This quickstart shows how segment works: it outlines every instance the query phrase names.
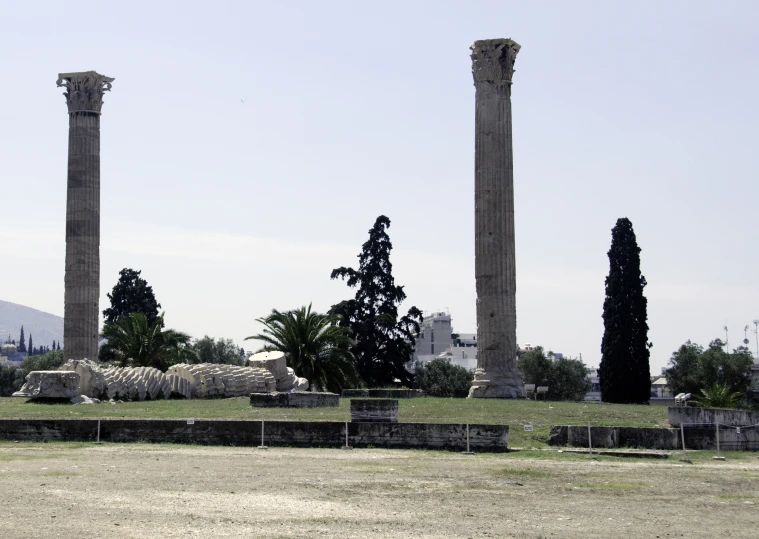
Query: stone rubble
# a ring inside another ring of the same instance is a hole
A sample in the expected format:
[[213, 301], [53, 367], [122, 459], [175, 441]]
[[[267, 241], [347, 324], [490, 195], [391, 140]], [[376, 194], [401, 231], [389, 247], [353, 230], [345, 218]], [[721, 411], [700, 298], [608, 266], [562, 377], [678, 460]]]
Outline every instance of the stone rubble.
[[276, 380], [276, 391], [281, 393], [301, 391], [306, 391], [309, 387], [309, 381], [305, 378], [296, 376], [293, 369], [287, 366], [286, 357], [284, 353], [279, 351], [258, 352], [249, 357], [248, 366], [255, 368], [263, 368], [270, 372]]
[[[166, 373], [152, 367], [113, 367], [101, 368], [97, 362], [86, 360], [69, 360], [57, 371], [34, 371], [27, 376], [27, 383], [14, 396], [32, 398], [84, 398], [88, 399], [136, 401], [166, 399], [172, 396], [188, 398], [211, 398], [247, 396], [253, 393], [262, 393], [302, 391], [308, 388], [308, 380], [296, 376], [291, 368], [287, 367], [282, 354], [282, 361], [269, 362], [266, 369], [255, 364], [247, 367], [219, 364], [180, 364], [170, 367]], [[280, 374], [277, 379], [272, 371]]]
[[19, 391], [12, 393], [14, 397], [36, 398], [69, 399], [77, 396], [80, 382], [80, 376], [77, 372], [61, 371], [33, 371], [27, 375], [25, 383]]

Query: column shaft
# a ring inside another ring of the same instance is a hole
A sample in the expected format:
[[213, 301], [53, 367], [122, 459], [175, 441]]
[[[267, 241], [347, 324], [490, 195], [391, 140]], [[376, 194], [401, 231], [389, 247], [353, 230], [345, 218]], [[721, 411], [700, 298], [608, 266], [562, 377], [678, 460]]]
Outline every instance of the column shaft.
[[99, 287], [100, 265], [99, 257], [100, 235], [100, 115], [83, 112], [69, 114], [69, 147], [67, 188], [64, 335], [66, 357], [72, 359], [98, 359]]
[[473, 70], [476, 92], [475, 107], [475, 269], [477, 300], [477, 317], [478, 365], [469, 397], [515, 398], [524, 396], [524, 389], [517, 365], [516, 320], [516, 283], [511, 99], [511, 79], [513, 64], [519, 45], [510, 40], [477, 41], [472, 47]]

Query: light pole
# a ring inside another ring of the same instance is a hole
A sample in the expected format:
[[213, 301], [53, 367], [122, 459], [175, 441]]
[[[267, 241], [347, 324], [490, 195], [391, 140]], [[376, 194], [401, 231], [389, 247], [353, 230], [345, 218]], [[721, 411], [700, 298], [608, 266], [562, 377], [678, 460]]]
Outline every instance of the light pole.
[[759, 363], [759, 319], [755, 320], [752, 320], [755, 326], [755, 330], [754, 330], [757, 346], [757, 353], [755, 361]]

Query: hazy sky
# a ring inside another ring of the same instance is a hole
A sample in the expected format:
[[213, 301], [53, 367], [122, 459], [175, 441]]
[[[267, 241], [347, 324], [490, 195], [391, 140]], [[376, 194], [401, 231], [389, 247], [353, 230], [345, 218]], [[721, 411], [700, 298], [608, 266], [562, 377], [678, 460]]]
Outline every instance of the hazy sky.
[[101, 124], [101, 310], [123, 266], [142, 270], [166, 313], [167, 325], [194, 335], [241, 339], [260, 330], [255, 318], [312, 302], [320, 312], [353, 294], [342, 282], [328, 280], [332, 268], [355, 264], [368, 230], [380, 213], [391, 218], [394, 276], [408, 294], [407, 303], [426, 311], [450, 309], [455, 332], [475, 332], [474, 231], [474, 95], [468, 46], [477, 39], [511, 37], [521, 44], [512, 93], [515, 166], [518, 342], [543, 345], [596, 365], [600, 359], [604, 289], [611, 229], [619, 217], [630, 217], [642, 249], [654, 374], [666, 364], [673, 350], [689, 338], [704, 345], [729, 329], [731, 348], [744, 338], [743, 327], [759, 317], [759, 152], [759, 43], [756, 32], [759, 4], [752, 2], [475, 2], [189, 2], [106, 2], [77, 7], [69, 2], [2, 2], [0, 36], [5, 81], [0, 87], [0, 242], [0, 298], [62, 315], [68, 120], [65, 99], [55, 84], [58, 72], [96, 70], [116, 79], [106, 97]]

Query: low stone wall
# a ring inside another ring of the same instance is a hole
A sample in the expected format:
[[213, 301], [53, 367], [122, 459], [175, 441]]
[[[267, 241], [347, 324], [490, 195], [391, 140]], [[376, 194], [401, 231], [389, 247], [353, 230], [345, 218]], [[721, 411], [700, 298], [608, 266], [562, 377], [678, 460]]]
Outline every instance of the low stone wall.
[[344, 398], [390, 398], [394, 399], [405, 398], [413, 398], [426, 397], [426, 393], [424, 391], [415, 389], [343, 389], [341, 395]]
[[[605, 426], [591, 427], [591, 437], [592, 447], [608, 449], [622, 447], [668, 450], [682, 450], [682, 444], [679, 428], [606, 427]], [[739, 434], [735, 428], [720, 428], [720, 449], [725, 450], [759, 450], [759, 428], [742, 429]], [[580, 447], [588, 448], [588, 426], [551, 426], [548, 443], [554, 445]], [[684, 427], [686, 449], [701, 449], [716, 450], [716, 428], [712, 427]]]
[[[258, 446], [261, 442], [261, 420], [170, 420], [148, 419], [101, 419], [100, 440], [106, 442], [186, 443], [208, 445]], [[354, 447], [364, 447], [449, 450], [466, 451], [466, 424], [404, 423], [348, 423], [349, 444]], [[1, 419], [0, 424], [0, 439], [32, 441], [96, 441], [98, 419], [43, 420]], [[315, 447], [342, 447], [345, 443], [345, 422], [319, 421], [264, 421], [264, 444], [272, 446]], [[509, 426], [505, 425], [469, 425], [470, 449], [476, 452], [507, 452]]]
[[[596, 426], [591, 428], [591, 441], [594, 448], [608, 448], [627, 447], [653, 449], [678, 449], [679, 433], [678, 429], [631, 427], [610, 427]], [[551, 426], [548, 442], [551, 445], [568, 445], [576, 447], [588, 447], [588, 426]]]
[[334, 393], [308, 392], [302, 392], [280, 393], [277, 392], [273, 393], [250, 393], [250, 405], [253, 407], [289, 407], [300, 408], [323, 407], [335, 407], [339, 406], [339, 396]]
[[669, 407], [667, 411], [667, 416], [669, 423], [673, 426], [679, 427], [682, 424], [686, 426], [691, 425], [715, 425], [718, 421], [720, 425], [740, 426], [759, 425], [759, 412], [744, 411], [731, 409], [693, 407]]

